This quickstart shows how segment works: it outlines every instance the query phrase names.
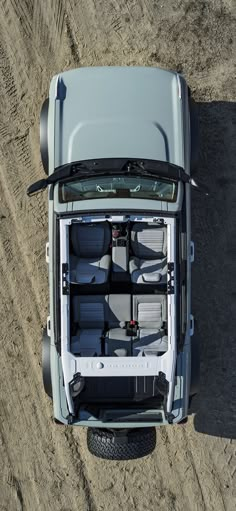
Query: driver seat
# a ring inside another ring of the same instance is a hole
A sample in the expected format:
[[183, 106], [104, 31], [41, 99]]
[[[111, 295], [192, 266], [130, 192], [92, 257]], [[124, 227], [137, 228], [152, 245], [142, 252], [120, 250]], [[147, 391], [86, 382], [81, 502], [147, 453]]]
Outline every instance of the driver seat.
[[107, 282], [111, 261], [111, 256], [107, 253], [111, 242], [111, 230], [108, 222], [99, 222], [101, 223], [89, 224], [73, 224], [71, 228], [71, 241], [73, 249], [73, 253], [70, 257], [70, 269], [73, 280], [80, 284], [102, 284]]

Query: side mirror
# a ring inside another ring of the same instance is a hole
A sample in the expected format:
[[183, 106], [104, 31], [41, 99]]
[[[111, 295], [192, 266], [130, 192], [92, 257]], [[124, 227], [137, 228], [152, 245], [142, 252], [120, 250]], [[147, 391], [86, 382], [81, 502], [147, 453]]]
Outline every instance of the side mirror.
[[190, 178], [189, 182], [194, 189], [199, 192], [205, 194], [203, 195], [209, 196], [210, 193], [208, 187], [202, 184], [198, 184], [195, 180], [196, 179]]
[[47, 179], [42, 179], [38, 181], [37, 181], [28, 187], [27, 191], [27, 195], [30, 196], [31, 196], [41, 191], [42, 191], [47, 187], [48, 183]]

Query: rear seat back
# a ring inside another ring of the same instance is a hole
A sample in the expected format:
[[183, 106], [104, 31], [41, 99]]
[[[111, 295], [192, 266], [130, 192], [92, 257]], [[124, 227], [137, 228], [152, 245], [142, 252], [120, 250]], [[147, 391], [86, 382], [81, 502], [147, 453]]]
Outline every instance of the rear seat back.
[[110, 329], [115, 328], [122, 328], [125, 326], [125, 322], [131, 320], [131, 295], [127, 294], [112, 294], [110, 295], [86, 295], [74, 296], [73, 301], [73, 318], [74, 322], [78, 323], [80, 329], [93, 329], [104, 328], [105, 326]]
[[[92, 356], [100, 354], [102, 349], [102, 339], [104, 339], [105, 354], [109, 356], [128, 356], [132, 354], [137, 355], [156, 355], [161, 352], [165, 352], [168, 348], [168, 339], [165, 335], [164, 324], [167, 320], [166, 296], [151, 294], [134, 295], [131, 300], [131, 295], [127, 294], [113, 294], [109, 295], [87, 295], [75, 296], [73, 299], [73, 320], [77, 325], [76, 335], [72, 336], [71, 343], [71, 348], [72, 352], [84, 356]], [[136, 339], [127, 334], [126, 323], [132, 319], [138, 322], [138, 330]], [[133, 310], [131, 312], [131, 302]]]
[[106, 320], [108, 324], [109, 329], [121, 327], [122, 329], [125, 325], [125, 322], [131, 320], [131, 295], [127, 294], [111, 294], [106, 297], [107, 305], [106, 316]]
[[133, 295], [133, 319], [138, 322], [139, 328], [150, 328], [160, 330], [163, 326], [163, 322], [166, 322], [167, 318], [166, 303], [166, 295], [146, 295]]
[[73, 299], [73, 318], [76, 323], [78, 323], [80, 329], [103, 329], [105, 325], [106, 309], [107, 305], [106, 296], [98, 295], [82, 295], [80, 296], [75, 296]]
[[153, 294], [149, 295], [144, 294], [140, 295], [134, 295], [132, 298], [132, 313], [131, 310], [131, 295], [127, 294], [112, 294], [108, 295], [82, 295], [73, 297], [73, 321], [79, 324], [79, 328], [93, 329], [108, 327], [109, 329], [116, 328], [124, 328], [126, 322], [131, 320], [131, 317], [138, 322], [139, 328], [151, 328], [160, 329], [163, 327], [163, 323], [167, 321], [166, 296]]

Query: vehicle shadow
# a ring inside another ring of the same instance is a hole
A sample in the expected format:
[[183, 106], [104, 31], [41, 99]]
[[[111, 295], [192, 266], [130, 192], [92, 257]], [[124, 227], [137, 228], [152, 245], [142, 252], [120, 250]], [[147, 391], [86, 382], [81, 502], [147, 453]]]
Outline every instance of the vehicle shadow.
[[193, 399], [191, 409], [196, 414], [194, 418], [195, 430], [206, 434], [229, 438], [236, 438], [236, 103], [226, 102], [197, 103], [200, 125], [199, 136], [200, 155], [198, 169], [193, 173], [195, 178], [210, 189], [209, 198], [193, 190], [192, 195], [192, 238], [195, 242], [195, 261], [192, 274], [192, 308], [196, 322], [195, 334], [199, 338], [201, 353], [201, 381], [199, 394]]

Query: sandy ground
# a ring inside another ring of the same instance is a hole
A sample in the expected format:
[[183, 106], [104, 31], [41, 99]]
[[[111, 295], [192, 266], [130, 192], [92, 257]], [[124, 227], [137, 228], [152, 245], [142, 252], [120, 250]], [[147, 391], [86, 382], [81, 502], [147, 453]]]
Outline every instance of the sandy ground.
[[[0, 300], [1, 353], [0, 360], [0, 511], [104, 511], [200, 510], [229, 511], [236, 509], [236, 413], [235, 409], [236, 391], [236, 290], [236, 228], [236, 117], [235, 52], [236, 0], [36, 0], [1, 0], [0, 27]], [[197, 193], [193, 194], [193, 237], [196, 243], [196, 261], [193, 272], [193, 307], [197, 322], [197, 333], [202, 344], [201, 367], [201, 392], [194, 405], [194, 412], [187, 425], [159, 429], [156, 452], [144, 460], [120, 463], [100, 461], [90, 456], [86, 448], [86, 434], [85, 430], [60, 427], [53, 425], [51, 405], [43, 390], [41, 378], [41, 330], [48, 312], [47, 270], [44, 255], [47, 232], [47, 210], [46, 193], [28, 200], [25, 192], [28, 184], [42, 176], [39, 149], [39, 112], [51, 78], [56, 72], [78, 66], [104, 64], [135, 65], [155, 65], [180, 70], [188, 80], [198, 105], [201, 129], [201, 145], [198, 178], [210, 187], [212, 193], [209, 200]]]

